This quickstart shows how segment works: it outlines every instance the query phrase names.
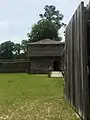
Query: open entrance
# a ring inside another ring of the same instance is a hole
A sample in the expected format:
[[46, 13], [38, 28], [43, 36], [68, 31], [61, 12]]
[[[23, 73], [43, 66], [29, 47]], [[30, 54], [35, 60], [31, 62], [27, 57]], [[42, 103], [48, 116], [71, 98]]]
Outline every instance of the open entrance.
[[53, 63], [53, 71], [59, 71], [59, 60], [54, 60]]

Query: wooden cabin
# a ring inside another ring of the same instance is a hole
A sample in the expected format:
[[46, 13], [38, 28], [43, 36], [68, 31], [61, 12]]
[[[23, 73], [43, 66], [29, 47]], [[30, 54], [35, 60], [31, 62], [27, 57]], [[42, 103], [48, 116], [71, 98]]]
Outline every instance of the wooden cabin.
[[36, 42], [29, 43], [27, 46], [27, 55], [30, 60], [29, 71], [29, 73], [48, 73], [49, 69], [49, 67], [51, 67], [53, 71], [60, 71], [61, 69], [61, 57], [60, 55], [64, 47], [64, 43], [59, 42], [61, 41], [56, 41], [49, 39], [43, 39], [45, 40], [41, 40]]
[[73, 106], [74, 109], [83, 120], [90, 120], [90, 1], [89, 4], [86, 6], [84, 6], [84, 2], [81, 2], [79, 6], [72, 17], [72, 18], [67, 26], [66, 31], [66, 35], [65, 52], [65, 96], [66, 98], [69, 102], [71, 106]]

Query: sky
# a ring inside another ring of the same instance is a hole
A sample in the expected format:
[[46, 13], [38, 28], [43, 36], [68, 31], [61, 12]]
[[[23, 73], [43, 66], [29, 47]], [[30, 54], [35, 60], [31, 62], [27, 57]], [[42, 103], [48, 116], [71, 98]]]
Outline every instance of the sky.
[[[37, 22], [40, 18], [39, 17], [39, 13], [44, 13], [44, 6], [47, 5], [55, 5], [56, 7], [64, 16], [63, 22], [67, 24], [71, 18], [74, 12], [78, 6], [81, 1], [82, 0], [0, 0], [0, 43], [1, 43], [7, 40], [10, 40], [16, 43], [20, 43], [22, 39], [27, 39], [27, 33], [30, 32], [32, 25]], [[63, 36], [63, 28], [60, 32], [60, 34]], [[87, 4], [89, 0], [83, 0], [85, 1], [85, 5]]]

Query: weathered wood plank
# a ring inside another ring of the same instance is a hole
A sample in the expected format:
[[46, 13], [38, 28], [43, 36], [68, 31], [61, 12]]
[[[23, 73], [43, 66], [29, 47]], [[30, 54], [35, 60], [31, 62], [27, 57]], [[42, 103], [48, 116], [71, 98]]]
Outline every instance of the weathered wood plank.
[[73, 56], [72, 61], [72, 67], [73, 73], [72, 71], [73, 76], [72, 80], [73, 84], [73, 104], [75, 107], [75, 79], [74, 75], [75, 77], [74, 71], [75, 73], [74, 68], [75, 67], [74, 60], [74, 16], [73, 14], [72, 21], [72, 58]]
[[69, 36], [69, 29], [67, 25], [67, 76], [66, 80], [67, 84], [67, 96], [68, 98], [67, 98], [69, 102], [69, 46], [68, 47], [69, 43], [69, 40], [68, 42]]
[[78, 111], [78, 105], [77, 96], [78, 98], [77, 94], [78, 90], [77, 92], [78, 88], [77, 90], [77, 10], [74, 17], [74, 66], [75, 64], [74, 68], [74, 72], [75, 76], [74, 75], [75, 79], [75, 94], [76, 98], [75, 96], [75, 101], [76, 111]]
[[87, 30], [84, 28], [86, 28], [85, 25], [86, 25], [85, 20], [85, 16], [86, 18], [85, 14], [85, 10], [83, 6], [84, 6], [84, 3], [82, 3], [80, 7], [81, 12], [80, 17], [81, 19], [80, 20], [81, 34], [81, 40], [80, 38], [81, 42], [81, 67], [82, 75], [81, 73], [82, 77], [82, 90], [83, 90], [82, 94], [83, 96], [81, 97], [85, 98], [83, 100], [83, 113], [84, 115], [82, 116], [85, 116], [85, 119], [88, 119], [88, 108], [87, 110], [88, 106], [88, 102], [87, 95], [88, 97], [87, 88], [88, 88], [87, 81], [87, 65], [86, 60], [87, 62], [86, 58], [87, 60], [86, 55], [87, 54], [86, 51], [87, 53], [86, 46], [86, 34], [85, 34]]
[[72, 106], [73, 104], [73, 70], [72, 66], [73, 62], [73, 56], [72, 58], [73, 54], [72, 41], [72, 19], [70, 22], [70, 48], [69, 46], [70, 50], [70, 71], [69, 72], [71, 73], [70, 78], [70, 89], [71, 87], [70, 92], [70, 96], [71, 102], [70, 102]]
[[81, 76], [80, 78], [81, 74], [81, 71], [80, 66], [81, 68], [80, 63], [80, 58], [81, 60], [80, 55], [80, 6], [77, 10], [77, 38], [76, 36], [77, 40], [76, 38], [77, 42], [77, 84], [78, 82], [77, 87], [77, 97], [78, 107], [78, 111], [81, 116], [82, 116], [82, 108], [81, 110], [82, 105], [81, 94], [82, 94], [81, 89]]

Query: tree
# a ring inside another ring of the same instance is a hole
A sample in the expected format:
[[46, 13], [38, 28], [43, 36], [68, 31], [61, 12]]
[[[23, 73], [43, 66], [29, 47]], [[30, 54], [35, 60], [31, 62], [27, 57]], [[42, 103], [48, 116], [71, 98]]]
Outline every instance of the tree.
[[26, 55], [27, 49], [27, 45], [28, 41], [26, 40], [22, 40], [21, 44], [21, 48], [24, 54], [25, 53]]
[[58, 37], [58, 29], [55, 23], [52, 23], [52, 21], [43, 19], [41, 20], [36, 24], [34, 24], [34, 27], [33, 25], [32, 30], [30, 34], [28, 34], [29, 40], [30, 42], [34, 42], [42, 39], [47, 39], [47, 38], [51, 39], [55, 38], [56, 40]]
[[19, 58], [21, 50], [21, 46], [18, 42], [17, 44], [14, 44], [14, 50], [13, 50], [15, 54], [15, 56], [14, 54], [15, 58]]
[[20, 55], [21, 47], [22, 46], [18, 43], [14, 45], [14, 50], [16, 55]]
[[65, 24], [60, 21], [62, 21], [64, 16], [62, 16], [64, 15], [60, 13], [59, 10], [56, 10], [56, 7], [52, 5], [48, 6], [50, 5], [46, 5], [44, 8], [45, 12], [44, 14], [39, 14], [40, 18], [41, 18], [37, 23], [32, 26], [32, 28], [31, 33], [29, 33], [27, 34], [29, 39], [29, 42], [33, 42], [36, 41], [43, 39], [48, 39], [46, 38], [57, 40], [61, 40], [61, 38], [58, 34], [59, 29], [63, 26], [65, 26]]
[[10, 41], [7, 41], [3, 43], [0, 45], [0, 51], [1, 59], [12, 59], [13, 57], [14, 43]]
[[38, 15], [42, 18], [40, 19], [45, 19], [50, 20], [56, 24], [58, 28], [58, 30], [63, 26], [67, 25], [65, 24], [62, 22], [61, 22], [63, 19], [64, 15], [59, 12], [61, 11], [57, 10], [56, 11], [56, 7], [52, 5], [48, 6], [50, 5], [46, 5], [44, 8], [45, 12], [44, 14], [40, 14]]

